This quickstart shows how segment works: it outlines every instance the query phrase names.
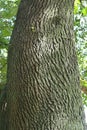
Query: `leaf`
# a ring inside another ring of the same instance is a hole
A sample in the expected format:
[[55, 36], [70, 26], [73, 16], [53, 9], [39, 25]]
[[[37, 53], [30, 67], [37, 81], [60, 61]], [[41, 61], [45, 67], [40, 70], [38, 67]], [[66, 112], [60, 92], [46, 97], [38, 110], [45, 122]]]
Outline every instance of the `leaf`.
[[87, 16], [87, 7], [86, 7], [82, 10], [82, 14], [85, 16]]
[[86, 80], [82, 80], [81, 78], [80, 82], [81, 86], [87, 87], [87, 81]]

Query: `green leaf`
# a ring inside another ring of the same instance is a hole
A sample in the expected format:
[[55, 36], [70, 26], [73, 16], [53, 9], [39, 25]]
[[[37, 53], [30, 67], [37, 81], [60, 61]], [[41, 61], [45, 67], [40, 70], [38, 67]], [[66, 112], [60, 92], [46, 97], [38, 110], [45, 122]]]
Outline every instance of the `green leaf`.
[[82, 10], [82, 14], [85, 16], [87, 16], [87, 7], [86, 7]]

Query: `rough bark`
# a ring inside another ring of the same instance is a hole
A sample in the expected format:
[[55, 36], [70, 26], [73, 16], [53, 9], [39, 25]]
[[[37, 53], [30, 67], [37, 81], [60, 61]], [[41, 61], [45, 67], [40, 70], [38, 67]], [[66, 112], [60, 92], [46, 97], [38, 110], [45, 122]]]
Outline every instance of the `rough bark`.
[[8, 56], [8, 64], [7, 83], [6, 92], [3, 92], [2, 96], [1, 109], [1, 116], [2, 118], [0, 122], [0, 130], [84, 130], [83, 111], [81, 95], [80, 91], [79, 78], [79, 74], [77, 61], [75, 49], [73, 29], [73, 12], [74, 0], [21, 0], [14, 29], [12, 35], [9, 47]]

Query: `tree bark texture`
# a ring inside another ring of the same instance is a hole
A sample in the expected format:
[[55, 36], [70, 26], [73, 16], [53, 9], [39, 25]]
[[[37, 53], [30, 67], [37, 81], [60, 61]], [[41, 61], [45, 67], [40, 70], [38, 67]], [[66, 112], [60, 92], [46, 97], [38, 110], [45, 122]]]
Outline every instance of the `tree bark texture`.
[[9, 46], [8, 57], [8, 62], [7, 83], [6, 92], [3, 92], [2, 96], [1, 107], [1, 113], [0, 130], [84, 130], [83, 108], [82, 103], [80, 88], [79, 81], [79, 74], [74, 41], [73, 20], [73, 16], [74, 0], [21, 0], [14, 28]]

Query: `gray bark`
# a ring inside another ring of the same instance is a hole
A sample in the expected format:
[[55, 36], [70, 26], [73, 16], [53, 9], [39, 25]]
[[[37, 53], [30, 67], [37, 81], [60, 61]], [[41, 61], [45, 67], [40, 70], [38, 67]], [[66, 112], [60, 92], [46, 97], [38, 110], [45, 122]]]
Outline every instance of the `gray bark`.
[[14, 28], [9, 46], [8, 57], [8, 62], [7, 83], [6, 92], [2, 94], [2, 98], [1, 107], [1, 114], [2, 120], [1, 118], [0, 130], [84, 130], [83, 108], [82, 103], [80, 88], [79, 81], [79, 74], [76, 54], [75, 49], [74, 37], [73, 24], [73, 12], [74, 0], [21, 0]]

